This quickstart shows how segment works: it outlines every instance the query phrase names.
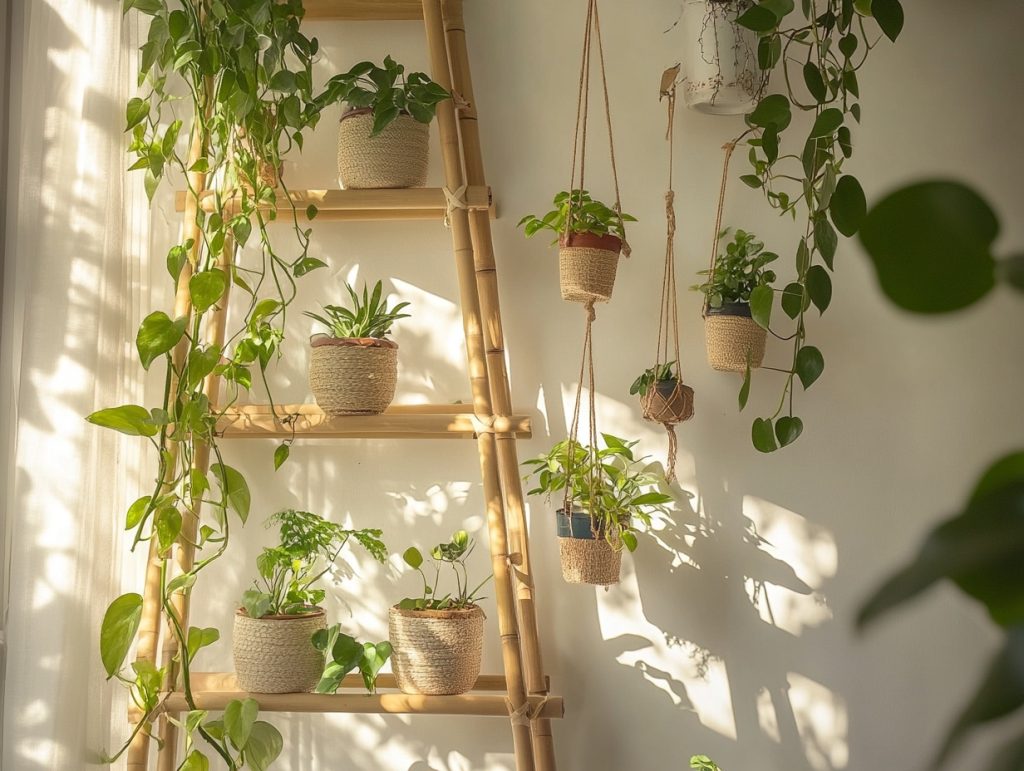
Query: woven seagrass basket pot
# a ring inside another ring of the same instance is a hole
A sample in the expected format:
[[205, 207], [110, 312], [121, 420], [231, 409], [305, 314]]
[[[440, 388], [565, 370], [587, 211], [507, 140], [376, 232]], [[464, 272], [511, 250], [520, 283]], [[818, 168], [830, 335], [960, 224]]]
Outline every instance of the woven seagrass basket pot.
[[748, 354], [751, 369], [760, 367], [764, 358], [767, 334], [765, 329], [751, 319], [749, 306], [745, 304], [728, 304], [719, 309], [709, 309], [705, 318], [705, 333], [707, 357], [711, 368], [722, 371], [743, 372], [747, 369]]
[[338, 170], [343, 186], [348, 189], [422, 187], [426, 185], [429, 154], [429, 124], [424, 124], [405, 114], [400, 115], [375, 136], [371, 136], [373, 117], [369, 109], [348, 111], [340, 120], [338, 142]]
[[641, 398], [643, 416], [646, 420], [662, 423], [677, 423], [685, 421], [693, 417], [694, 413], [694, 392], [692, 388], [675, 380], [664, 380], [657, 383], [646, 392]]
[[394, 606], [389, 609], [389, 640], [393, 648], [391, 660], [393, 673], [402, 692], [413, 694], [436, 695], [456, 695], [471, 690], [479, 676], [481, 668], [485, 614], [478, 606], [457, 610], [407, 610]]
[[398, 346], [393, 341], [374, 338], [335, 338], [317, 334], [311, 340], [311, 356], [309, 370], [310, 386], [317, 403], [326, 414], [334, 416], [382, 413], [394, 398], [397, 379]]
[[590, 301], [605, 302], [611, 298], [617, 271], [622, 241], [614, 235], [599, 236], [588, 233], [571, 233], [561, 238], [559, 252], [559, 266], [561, 295], [564, 300], [585, 304]]
[[251, 618], [243, 608], [236, 611], [233, 634], [233, 656], [237, 680], [241, 690], [259, 693], [292, 693], [312, 691], [320, 680], [324, 665], [324, 656], [312, 644], [311, 635], [327, 626], [323, 609], [317, 608], [315, 614]]
[[621, 551], [612, 547], [602, 532], [594, 533], [589, 514], [583, 511], [574, 511], [571, 517], [565, 515], [564, 510], [559, 510], [556, 514], [556, 522], [563, 579], [568, 583], [606, 586], [620, 583]]

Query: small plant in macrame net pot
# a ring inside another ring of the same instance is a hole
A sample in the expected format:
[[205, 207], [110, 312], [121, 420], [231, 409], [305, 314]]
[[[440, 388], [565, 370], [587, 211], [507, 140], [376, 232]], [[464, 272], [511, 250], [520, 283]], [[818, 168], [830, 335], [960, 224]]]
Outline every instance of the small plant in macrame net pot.
[[342, 551], [352, 539], [379, 562], [385, 561], [387, 552], [378, 529], [349, 530], [308, 511], [282, 510], [268, 520], [268, 527], [278, 526], [279, 544], [264, 549], [257, 559], [258, 578], [243, 595], [242, 606], [235, 614], [233, 654], [239, 686], [245, 691], [272, 693], [313, 691], [324, 672], [324, 656], [314, 645], [312, 636], [326, 627], [326, 614], [321, 604], [326, 596], [326, 590], [315, 585], [333, 570]]
[[347, 188], [398, 188], [423, 187], [426, 183], [429, 155], [429, 126], [441, 101], [450, 98], [450, 93], [421, 72], [406, 73], [404, 66], [387, 55], [381, 67], [370, 61], [359, 62], [347, 72], [330, 78], [321, 99], [321, 109], [332, 103], [345, 103], [347, 107], [339, 123], [338, 152], [338, 168], [342, 183]]
[[624, 222], [635, 222], [636, 218], [594, 199], [587, 190], [574, 189], [571, 194], [567, 191], [560, 192], [553, 199], [553, 209], [542, 216], [526, 215], [518, 223], [528, 238], [542, 231], [551, 231], [556, 235], [551, 244], [559, 244], [560, 284], [562, 299], [582, 303], [608, 301], [612, 295], [620, 253], [626, 253]]
[[[704, 283], [690, 288], [705, 295], [704, 313], [706, 346], [708, 362], [715, 370], [741, 372], [760, 367], [764, 357], [767, 332], [757, 311], [766, 302], [771, 305], [774, 295], [771, 284], [776, 280], [776, 274], [766, 266], [779, 258], [777, 254], [764, 251], [764, 245], [754, 234], [738, 229], [723, 251], [718, 253], [712, 267], [698, 273], [707, 277]], [[719, 241], [729, 236], [727, 228], [719, 234]]]
[[[428, 567], [423, 554], [413, 546], [403, 553], [404, 562], [419, 573], [423, 589], [419, 596], [405, 598], [389, 609], [389, 638], [394, 651], [392, 667], [399, 688], [408, 694], [453, 695], [469, 691], [478, 679], [481, 666], [485, 614], [479, 606], [480, 592], [491, 576], [476, 583], [471, 582], [466, 564], [475, 547], [475, 542], [464, 530], [453, 533], [450, 541], [435, 545], [428, 555], [432, 564]], [[454, 591], [442, 591], [443, 575], [449, 575], [454, 582]]]
[[537, 486], [529, 491], [529, 495], [562, 495], [563, 506], [556, 511], [556, 531], [558, 536], [563, 577], [569, 583], [608, 585], [619, 583], [622, 548], [634, 551], [638, 545], [637, 535], [649, 530], [655, 517], [667, 518], [672, 497], [658, 489], [663, 479], [632, 453], [637, 441], [627, 441], [608, 434], [602, 434], [605, 448], [591, 447], [572, 440], [562, 440], [547, 453], [522, 464], [530, 470], [525, 479], [534, 481]]
[[361, 295], [349, 284], [345, 284], [351, 306], [323, 305], [323, 313], [304, 312], [308, 316], [328, 328], [328, 334], [316, 334], [311, 337], [310, 385], [318, 405], [329, 415], [379, 414], [389, 406], [394, 397], [397, 380], [398, 345], [387, 337], [396, 321], [410, 316], [402, 312], [410, 303], [400, 302], [390, 307], [383, 295], [382, 283], [378, 281], [371, 291], [364, 285]]
[[639, 396], [645, 420], [663, 423], [677, 423], [690, 419], [694, 413], [694, 398], [693, 389], [683, 384], [678, 369], [678, 363], [674, 360], [645, 369], [631, 385], [629, 394]]
[[751, 0], [684, 0], [679, 21], [683, 35], [683, 75], [682, 92], [685, 105], [700, 112], [718, 115], [739, 115], [750, 111], [756, 104], [763, 89], [761, 72], [758, 61], [758, 38], [755, 33], [737, 23], [737, 18], [756, 4]]

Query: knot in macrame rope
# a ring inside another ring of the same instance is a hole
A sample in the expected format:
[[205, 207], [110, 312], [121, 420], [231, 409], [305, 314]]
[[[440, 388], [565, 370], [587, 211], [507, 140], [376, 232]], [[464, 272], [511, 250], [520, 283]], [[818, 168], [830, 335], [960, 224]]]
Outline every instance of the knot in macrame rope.
[[595, 299], [589, 299], [585, 305], [585, 309], [587, 314], [587, 321], [588, 325], [592, 324], [596, 320]]
[[506, 706], [509, 712], [509, 716], [512, 724], [529, 726], [531, 722], [539, 716], [550, 699], [545, 695], [533, 707], [528, 699], [519, 707], [515, 709], [509, 697], [505, 698]]
[[676, 217], [674, 207], [675, 194], [673, 190], [668, 190], [665, 196], [667, 228], [668, 237], [671, 239], [676, 234]]
[[465, 197], [468, 187], [465, 183], [453, 191], [447, 187], [443, 187], [442, 189], [446, 199], [446, 210], [444, 220], [444, 226], [449, 229], [451, 225], [451, 215], [455, 209], [467, 210], [469, 208]]

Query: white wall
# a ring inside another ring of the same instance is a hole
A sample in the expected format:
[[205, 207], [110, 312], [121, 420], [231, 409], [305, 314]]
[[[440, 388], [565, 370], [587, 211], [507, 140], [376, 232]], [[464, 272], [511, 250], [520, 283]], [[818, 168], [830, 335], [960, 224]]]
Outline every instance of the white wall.
[[[920, 319], [897, 312], [882, 299], [859, 246], [844, 242], [837, 260], [835, 300], [825, 318], [811, 321], [810, 340], [826, 353], [826, 374], [798, 404], [807, 429], [796, 445], [771, 457], [757, 454], [748, 443], [750, 419], [773, 408], [779, 382], [769, 372], [758, 376], [746, 414], [736, 414], [737, 379], [706, 367], [697, 295], [681, 296], [685, 377], [696, 390], [697, 416], [679, 429], [681, 488], [694, 494], [709, 529], [694, 539], [698, 514], [683, 508], [672, 528], [625, 560], [622, 584], [606, 592], [562, 583], [549, 506], [534, 500], [531, 517], [544, 653], [555, 691], [565, 695], [567, 718], [555, 726], [560, 769], [676, 769], [696, 752], [708, 752], [730, 770], [920, 768], [980, 673], [996, 635], [979, 610], [944, 588], [860, 640], [850, 628], [859, 602], [880, 578], [908, 555], [926, 529], [961, 501], [984, 463], [1021, 441], [1019, 300], [1000, 290], [981, 307], [944, 319]], [[541, 210], [567, 181], [583, 2], [468, 0], [466, 17], [487, 167], [501, 216], [494, 226], [515, 403], [534, 415], [535, 436], [520, 447], [525, 458], [564, 437], [583, 328], [582, 311], [558, 298], [556, 256], [541, 238], [526, 242], [513, 226], [522, 213]], [[907, 29], [898, 45], [881, 44], [863, 74], [864, 118], [850, 166], [872, 199], [901, 183], [926, 176], [962, 177], [981, 187], [1005, 218], [1002, 252], [1021, 245], [1021, 159], [1012, 143], [1023, 116], [1018, 97], [1024, 69], [1015, 44], [1024, 15], [1014, 0], [966, 4], [949, 0], [907, 0]], [[287, 504], [383, 528], [392, 551], [435, 542], [461, 526], [483, 535], [479, 480], [473, 443], [298, 442], [286, 467], [271, 477], [270, 443], [228, 446], [229, 455], [256, 483], [254, 520], [214, 576], [203, 580], [212, 599], [193, 620], [225, 628], [268, 535], [256, 520]], [[664, 453], [664, 434], [643, 421], [627, 387], [653, 354], [663, 249], [664, 112], [656, 97], [660, 72], [681, 57], [681, 32], [662, 33], [676, 17], [679, 0], [602, 5], [624, 206], [642, 220], [630, 233], [635, 255], [622, 268], [612, 304], [599, 308], [595, 348], [600, 428], [642, 441], [645, 452]], [[414, 319], [400, 324], [401, 402], [469, 400], [448, 234], [434, 224], [316, 224], [313, 251], [332, 265], [303, 283], [297, 309], [336, 299], [347, 276], [388, 279], [394, 292], [413, 303]], [[285, 768], [405, 771], [512, 768], [508, 727], [503, 721], [327, 716], [273, 718], [289, 738]], [[723, 142], [739, 131], [743, 120], [685, 113], [677, 119], [678, 257], [682, 285], [707, 261]], [[427, 64], [418, 24], [315, 26], [325, 48], [322, 76], [389, 52], [416, 69]], [[365, 635], [386, 635], [385, 607], [415, 587], [411, 577], [361, 561], [358, 577], [339, 587], [330, 611]], [[725, 221], [754, 230], [783, 253], [795, 242], [794, 225], [775, 219], [757, 194], [733, 183]], [[286, 175], [293, 186], [333, 186], [334, 120], [327, 120]], [[305, 379], [307, 322], [294, 314], [287, 357], [273, 374], [280, 400], [310, 399]], [[610, 196], [597, 138], [589, 175], [591, 190]], [[200, 659], [201, 668], [231, 668], [227, 643]], [[485, 669], [498, 670], [496, 623], [492, 611]], [[769, 348], [769, 363], [784, 361], [780, 344]], [[976, 768], [979, 761], [964, 756], [953, 767]]]

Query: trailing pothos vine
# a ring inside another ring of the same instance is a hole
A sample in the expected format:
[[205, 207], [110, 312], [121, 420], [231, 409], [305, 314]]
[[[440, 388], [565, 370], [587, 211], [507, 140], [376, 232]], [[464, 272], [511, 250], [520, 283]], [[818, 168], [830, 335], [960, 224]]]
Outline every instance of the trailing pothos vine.
[[[249, 512], [249, 488], [242, 474], [224, 462], [218, 442], [216, 423], [253, 383], [254, 370], [270, 393], [265, 370], [280, 352], [287, 309], [294, 298], [297, 278], [325, 264], [308, 255], [310, 232], [277, 173], [283, 155], [303, 142], [303, 132], [315, 125], [326, 100], [313, 94], [312, 67], [319, 43], [298, 31], [303, 12], [301, 0], [125, 0], [125, 14], [134, 10], [150, 18], [148, 37], [140, 49], [139, 95], [128, 101], [125, 114], [132, 168], [143, 171], [150, 201], [164, 179], [185, 180], [194, 220], [185, 223], [185, 239], [171, 248], [165, 263], [179, 299], [188, 294], [187, 312], [175, 319], [160, 310], [147, 315], [137, 332], [136, 347], [143, 369], [163, 368], [163, 394], [158, 406], [124, 405], [100, 410], [87, 417], [94, 424], [149, 440], [158, 463], [152, 489], [129, 507], [124, 526], [133, 533], [132, 549], [144, 543], [160, 567], [159, 601], [172, 639], [163, 645], [174, 654], [154, 662], [144, 650], [128, 668], [125, 663], [139, 630], [144, 598], [135, 593], [119, 596], [108, 608], [101, 628], [101, 659], [108, 676], [127, 686], [137, 711], [131, 737], [108, 760], [121, 756], [138, 734], [149, 734], [161, 709], [162, 692], [181, 691], [189, 710], [175, 724], [183, 729], [186, 751], [182, 768], [207, 768], [208, 753], [216, 753], [229, 768], [265, 769], [282, 750], [281, 734], [258, 716], [255, 700], [235, 700], [216, 721], [195, 706], [190, 679], [191, 665], [198, 651], [220, 639], [218, 629], [188, 626], [182, 599], [194, 590], [198, 577], [228, 549], [233, 516], [244, 524]], [[289, 259], [281, 255], [269, 225], [282, 210], [299, 252]], [[218, 313], [232, 287], [244, 310], [235, 328], [224, 329]], [[289, 441], [274, 451], [275, 468], [287, 459]], [[217, 377], [225, 382], [223, 396], [214, 387]], [[172, 560], [176, 548], [185, 551], [186, 559]], [[310, 220], [317, 214], [312, 205], [303, 214]]]
[[[772, 452], [795, 441], [803, 431], [803, 422], [794, 412], [795, 378], [806, 391], [822, 374], [825, 360], [819, 348], [809, 344], [805, 317], [812, 303], [821, 315], [829, 307], [832, 296], [832, 278], [839, 234], [849, 237], [857, 233], [866, 211], [865, 195], [859, 181], [842, 168], [853, 152], [851, 125], [861, 120], [859, 71], [883, 35], [895, 42], [903, 26], [903, 10], [899, 0], [800, 0], [799, 12], [793, 0], [761, 0], [740, 13], [736, 23], [759, 34], [758, 57], [764, 76], [760, 101], [746, 119], [749, 127], [733, 142], [733, 147], [746, 140], [751, 171], [740, 177], [750, 187], [762, 190], [771, 207], [804, 221], [804, 230], [795, 248], [795, 279], [783, 288], [756, 287], [749, 298], [753, 320], [769, 330], [776, 292], [785, 315], [795, 323], [790, 335], [775, 335], [793, 343], [790, 367], [779, 370], [785, 378], [778, 406], [772, 414], [753, 420], [752, 443], [761, 452]], [[810, 114], [814, 118], [800, 152], [783, 153], [779, 148], [796, 110]], [[740, 410], [746, 405], [752, 383], [748, 366], [739, 395]], [[769, 78], [777, 69], [782, 90], [769, 94]]]

